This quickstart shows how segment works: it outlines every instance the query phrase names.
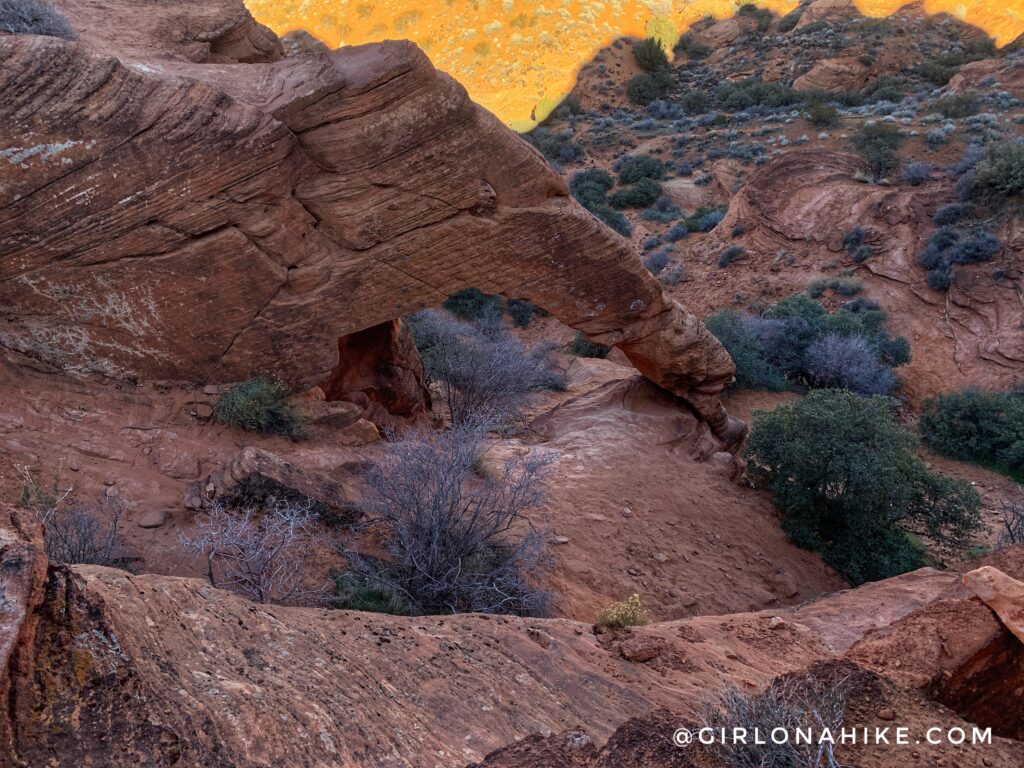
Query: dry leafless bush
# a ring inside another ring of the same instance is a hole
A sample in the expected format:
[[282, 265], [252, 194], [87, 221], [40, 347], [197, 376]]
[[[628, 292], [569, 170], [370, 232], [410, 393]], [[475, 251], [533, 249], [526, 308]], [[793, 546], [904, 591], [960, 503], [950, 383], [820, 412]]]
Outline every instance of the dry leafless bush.
[[448, 431], [412, 431], [390, 445], [387, 456], [367, 473], [368, 494], [363, 505], [384, 533], [388, 558], [376, 559], [352, 554], [352, 565], [359, 585], [349, 591], [368, 590], [392, 596], [390, 602], [403, 605], [406, 612], [420, 614], [475, 612], [539, 615], [546, 611], [550, 595], [536, 587], [537, 580], [548, 565], [547, 532], [527, 521], [523, 513], [542, 504], [543, 482], [550, 458], [535, 455], [507, 460], [499, 473], [478, 473], [487, 424], [479, 419], [467, 419]]
[[16, 471], [22, 479], [23, 487], [20, 505], [35, 512], [43, 524], [45, 548], [49, 562], [65, 564], [89, 564], [123, 568], [135, 559], [125, 551], [120, 532], [120, 521], [125, 505], [117, 497], [105, 498], [93, 504], [83, 504], [74, 497], [73, 487], [61, 488], [59, 471], [50, 491], [38, 484], [27, 467], [17, 467]]
[[1000, 533], [998, 543], [1000, 547], [1024, 543], [1024, 504], [1001, 501], [1001, 514], [1003, 529]]
[[[725, 743], [718, 742], [707, 747], [727, 768], [763, 768], [767, 766], [784, 766], [788, 768], [840, 768], [834, 754], [834, 744], [819, 742], [819, 736], [825, 728], [837, 735], [842, 726], [849, 691], [845, 678], [826, 682], [809, 676], [805, 678], [787, 676], [776, 679], [762, 692], [750, 696], [733, 687], [726, 689], [718, 703], [707, 707], [702, 723], [705, 728], [726, 729]], [[789, 739], [784, 743], [776, 743], [770, 734], [779, 727], [786, 730]], [[746, 743], [734, 743], [732, 736], [734, 728], [746, 729]], [[811, 743], [801, 743], [795, 736], [798, 729], [812, 732]], [[761, 744], [755, 744], [755, 730], [759, 732]]]
[[509, 330], [501, 317], [486, 316], [475, 323], [464, 323], [445, 312], [426, 310], [408, 318], [408, 324], [416, 339], [428, 378], [443, 384], [446, 403], [454, 424], [486, 419], [493, 429], [519, 421], [530, 393], [545, 389], [565, 389], [565, 376], [552, 369], [549, 359], [555, 344], [540, 344], [528, 350]]
[[318, 541], [317, 517], [314, 503], [286, 501], [267, 511], [258, 511], [251, 508], [233, 509], [217, 504], [210, 507], [208, 519], [200, 524], [194, 538], [181, 537], [182, 545], [189, 551], [206, 554], [208, 561], [210, 582], [215, 586], [234, 591], [256, 602], [303, 605], [315, 604], [324, 599], [324, 588], [308, 589], [305, 584], [303, 565], [310, 550]]

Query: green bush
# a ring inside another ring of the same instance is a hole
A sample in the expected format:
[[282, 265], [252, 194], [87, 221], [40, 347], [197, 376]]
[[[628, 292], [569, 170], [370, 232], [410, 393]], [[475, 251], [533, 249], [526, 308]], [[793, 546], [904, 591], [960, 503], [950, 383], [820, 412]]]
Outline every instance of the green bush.
[[590, 209], [597, 217], [617, 233], [625, 237], [629, 237], [632, 233], [632, 228], [627, 219], [618, 211], [607, 205], [599, 205]]
[[496, 295], [488, 295], [476, 288], [471, 287], [458, 291], [447, 298], [442, 304], [443, 308], [465, 321], [475, 321], [486, 318], [500, 317], [504, 309], [502, 296]]
[[984, 157], [975, 165], [972, 191], [988, 197], [999, 199], [1020, 195], [1024, 190], [1024, 141], [1003, 141], [989, 146]]
[[670, 63], [659, 41], [653, 38], [647, 38], [633, 47], [632, 52], [638, 65], [647, 72], [655, 72], [669, 68]]
[[290, 394], [289, 388], [278, 378], [268, 375], [260, 375], [236, 386], [219, 398], [215, 408], [215, 415], [218, 421], [240, 429], [268, 434], [279, 434], [298, 440], [302, 435], [302, 418], [297, 409], [286, 401]]
[[1009, 475], [1020, 482], [1024, 482], [1024, 396], [1008, 393], [986, 393], [970, 390], [964, 392], [941, 395], [926, 402], [920, 423], [920, 429], [925, 443], [935, 451], [953, 458], [975, 463], [992, 468]]
[[802, 100], [802, 96], [786, 84], [779, 82], [765, 82], [755, 76], [736, 83], [722, 83], [716, 88], [715, 95], [716, 100], [723, 108], [734, 111], [744, 110], [754, 106], [761, 106], [773, 108], [795, 104]]
[[842, 387], [861, 394], [887, 393], [899, 383], [891, 370], [910, 361], [910, 348], [905, 338], [890, 336], [885, 327], [885, 313], [872, 302], [858, 298], [831, 314], [807, 294], [798, 294], [768, 307], [759, 315], [744, 315], [734, 311], [720, 312], [706, 319], [707, 328], [716, 335], [733, 357], [737, 367], [736, 386], [755, 389], [782, 389], [788, 386], [809, 387]]
[[689, 32], [681, 36], [674, 47], [675, 54], [683, 54], [691, 58], [700, 59], [707, 56], [711, 53], [712, 48], [700, 42]]
[[773, 18], [771, 11], [765, 8], [760, 8], [752, 3], [746, 3], [741, 5], [737, 12], [738, 16], [756, 21], [758, 31], [763, 32], [767, 31], [771, 25]]
[[619, 181], [624, 184], [634, 183], [643, 179], [650, 179], [659, 180], [664, 176], [665, 170], [664, 164], [660, 159], [647, 155], [637, 155], [622, 158], [618, 165]]
[[899, 168], [899, 162], [897, 151], [903, 143], [904, 138], [899, 128], [891, 124], [879, 122], [868, 122], [863, 125], [853, 140], [854, 145], [864, 158], [873, 175], [875, 182]]
[[758, 484], [769, 489], [781, 513], [784, 529], [793, 544], [821, 552], [825, 561], [854, 584], [891, 577], [926, 564], [924, 554], [914, 537], [928, 537], [940, 550], [953, 552], [965, 549], [972, 534], [981, 527], [979, 515], [980, 499], [968, 483], [930, 472], [914, 453], [915, 438], [895, 422], [885, 398], [863, 398], [837, 389], [810, 392], [802, 401], [782, 406], [770, 412], [756, 412], [747, 453], [751, 476]]
[[648, 178], [642, 178], [633, 185], [619, 189], [608, 198], [609, 204], [615, 208], [643, 208], [652, 204], [661, 196], [662, 188], [658, 182]]
[[566, 349], [569, 353], [578, 357], [595, 358], [606, 358], [611, 349], [605, 346], [589, 341], [582, 331], [578, 331]]
[[812, 102], [808, 105], [807, 114], [808, 121], [817, 127], [831, 127], [841, 123], [839, 111], [826, 102], [817, 100]]
[[652, 73], [645, 72], [630, 79], [626, 85], [626, 93], [631, 102], [640, 106], [646, 106], [651, 102], [664, 96], [671, 89], [674, 80], [670, 69], [663, 69]]
[[704, 322], [707, 328], [722, 344], [730, 354], [736, 367], [734, 387], [742, 389], [780, 391], [790, 388], [789, 384], [777, 369], [767, 361], [764, 349], [759, 339], [749, 330], [742, 314], [735, 310], [725, 309], [707, 317]]

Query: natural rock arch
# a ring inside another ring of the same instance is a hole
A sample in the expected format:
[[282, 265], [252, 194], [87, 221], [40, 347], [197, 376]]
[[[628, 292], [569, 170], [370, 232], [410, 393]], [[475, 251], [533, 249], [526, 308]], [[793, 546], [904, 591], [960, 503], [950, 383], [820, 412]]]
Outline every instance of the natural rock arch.
[[[664, 294], [624, 242], [571, 199], [563, 181], [534, 149], [469, 100], [463, 88], [442, 73], [410, 42], [390, 42], [286, 59], [242, 10], [223, 5], [235, 29], [214, 14], [201, 20], [219, 31], [191, 36], [231, 42], [190, 53], [136, 40], [120, 60], [95, 52], [119, 50], [114, 30], [73, 42], [33, 36], [0, 36], [2, 142], [0, 230], [0, 345], [72, 370], [88, 369], [125, 379], [231, 381], [271, 367], [299, 386], [321, 381], [333, 368], [337, 338], [435, 304], [465, 286], [530, 300], [600, 343], [618, 346], [644, 376], [688, 401], [728, 443], [740, 438], [743, 426], [725, 416], [718, 394], [732, 379], [733, 361], [696, 318]], [[79, 6], [69, 0], [62, 5], [74, 24]], [[229, 58], [229, 50], [243, 51], [247, 64]]]

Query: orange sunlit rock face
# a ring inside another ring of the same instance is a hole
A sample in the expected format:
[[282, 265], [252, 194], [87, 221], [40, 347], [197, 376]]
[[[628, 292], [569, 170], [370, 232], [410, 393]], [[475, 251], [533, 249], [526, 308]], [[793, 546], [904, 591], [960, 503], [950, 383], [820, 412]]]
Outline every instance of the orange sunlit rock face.
[[[670, 44], [695, 21], [710, 15], [720, 18], [732, 15], [743, 1], [715, 0], [245, 0], [254, 16], [280, 34], [303, 28], [333, 47], [400, 38], [415, 40], [438, 68], [448, 72], [466, 87], [473, 98], [518, 130], [526, 130], [544, 118], [571, 89], [577, 72], [601, 47], [622, 36], [655, 36]], [[1024, 32], [1024, 0], [925, 0], [924, 7], [928, 13], [949, 13], [986, 31], [1004, 45]], [[908, 0], [854, 0], [862, 12], [871, 16], [887, 16], [906, 4]], [[796, 0], [761, 0], [756, 4], [784, 14], [796, 7]]]

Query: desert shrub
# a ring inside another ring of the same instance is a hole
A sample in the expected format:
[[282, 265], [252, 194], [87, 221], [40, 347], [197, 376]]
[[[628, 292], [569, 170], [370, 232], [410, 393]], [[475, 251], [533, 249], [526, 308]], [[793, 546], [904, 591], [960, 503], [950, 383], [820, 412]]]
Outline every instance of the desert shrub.
[[222, 423], [241, 429], [268, 434], [280, 434], [297, 440], [303, 433], [303, 420], [298, 410], [286, 400], [291, 394], [289, 387], [276, 377], [268, 374], [261, 375], [237, 385], [219, 398], [214, 409], [216, 419]]
[[[572, 194], [580, 204], [591, 210], [606, 204], [608, 190], [613, 186], [614, 181], [606, 187], [598, 181], [587, 178], [580, 179], [591, 172], [585, 171], [575, 175], [570, 183], [570, 190]], [[610, 176], [606, 172], [602, 172], [611, 180]]]
[[856, 106], [860, 102], [875, 103], [885, 101], [896, 103], [900, 102], [904, 96], [905, 85], [902, 79], [898, 76], [886, 74], [876, 78], [867, 85], [861, 92], [848, 95], [848, 106]]
[[686, 113], [692, 115], [700, 115], [706, 113], [711, 106], [711, 100], [703, 91], [697, 90], [684, 90], [674, 102]]
[[1002, 526], [997, 542], [1000, 547], [1010, 546], [1016, 544], [1024, 544], [1024, 504], [1016, 503], [1008, 503], [1002, 500], [1000, 512]]
[[637, 182], [643, 179], [659, 180], [664, 176], [665, 170], [664, 164], [660, 159], [647, 155], [636, 155], [623, 157], [618, 164], [619, 181], [623, 184], [629, 184]]
[[543, 343], [528, 349], [510, 332], [500, 317], [484, 318], [473, 324], [461, 322], [444, 312], [426, 310], [409, 317], [407, 321], [423, 361], [425, 374], [428, 379], [442, 384], [445, 403], [454, 424], [460, 424], [469, 419], [486, 419], [492, 428], [505, 427], [519, 420], [531, 393], [546, 389], [564, 389], [565, 377], [553, 367], [550, 357], [555, 345]]
[[673, 262], [658, 275], [659, 282], [666, 287], [672, 287], [687, 280], [687, 275], [684, 266], [677, 262]]
[[947, 226], [969, 218], [973, 217], [975, 210], [973, 204], [957, 202], [958, 203], [950, 203], [939, 207], [932, 218], [936, 225], [943, 226]]
[[645, 72], [630, 79], [626, 85], [626, 93], [631, 102], [640, 106], [645, 106], [654, 100], [662, 98], [671, 88], [673, 84], [673, 78], [670, 69], [664, 69], [651, 73]]
[[841, 390], [818, 390], [796, 403], [783, 405], [770, 412], [756, 412], [748, 450], [749, 470], [755, 482], [769, 489], [782, 516], [784, 530], [793, 544], [821, 552], [825, 561], [854, 584], [886, 578], [920, 567], [925, 562], [923, 551], [910, 535], [928, 537], [940, 551], [961, 551], [980, 524], [978, 495], [968, 483], [930, 472], [914, 453], [915, 438], [894, 420], [885, 397], [864, 398]]
[[1024, 190], [1024, 141], [1005, 141], [989, 145], [983, 156], [974, 164], [972, 191], [990, 198], [999, 199], [1020, 195]]
[[934, 232], [927, 246], [917, 256], [918, 264], [928, 270], [927, 279], [928, 285], [938, 292], [948, 290], [952, 277], [952, 266], [958, 264], [973, 264], [988, 261], [995, 257], [1002, 247], [1001, 242], [988, 232], [962, 232], [950, 226], [944, 226]]
[[625, 600], [613, 603], [600, 611], [595, 622], [598, 626], [616, 628], [639, 626], [647, 623], [646, 613], [638, 594], [634, 594]]
[[926, 61], [916, 67], [914, 71], [918, 76], [927, 82], [938, 87], [946, 86], [956, 72], [956, 68], [942, 63], [938, 61]]
[[848, 254], [852, 255], [864, 242], [867, 235], [866, 229], [860, 226], [856, 226], [844, 234], [842, 242]]
[[627, 219], [617, 210], [607, 205], [599, 205], [591, 209], [592, 213], [617, 233], [625, 237], [629, 237], [632, 233], [632, 228]]
[[898, 128], [887, 123], [877, 122], [864, 123], [853, 139], [854, 146], [861, 154], [873, 175], [876, 182], [899, 167], [899, 160], [897, 152], [903, 141], [903, 136]]
[[589, 341], [582, 331], [577, 331], [574, 337], [567, 347], [569, 353], [578, 357], [593, 358], [606, 358], [611, 349], [595, 342]]
[[522, 135], [525, 139], [535, 146], [548, 160], [554, 163], [562, 163], [575, 162], [583, 159], [584, 153], [582, 146], [574, 140], [572, 129], [553, 131], [546, 126], [539, 126], [532, 131]]
[[841, 388], [863, 395], [886, 395], [896, 388], [898, 382], [892, 370], [880, 363], [878, 353], [862, 336], [844, 336], [830, 333], [811, 344], [807, 351], [806, 369], [818, 387]]
[[651, 205], [661, 196], [662, 188], [658, 182], [648, 178], [642, 178], [634, 184], [617, 190], [608, 197], [609, 204], [615, 208], [641, 208]]
[[[742, 741], [721, 743], [715, 742], [703, 748], [715, 757], [724, 768], [765, 768], [772, 766], [791, 768], [814, 768], [840, 766], [834, 755], [834, 744], [825, 739], [821, 744], [817, 738], [797, 741], [795, 734], [799, 731], [819, 735], [825, 730], [839, 734], [843, 725], [849, 690], [848, 678], [837, 675], [818, 677], [809, 674], [803, 677], [788, 675], [774, 679], [765, 690], [757, 693], [746, 693], [734, 687], [727, 687], [716, 703], [706, 705], [701, 725], [717, 733], [724, 728], [728, 734], [735, 728], [745, 728], [750, 739]], [[780, 727], [791, 737], [783, 743], [778, 743], [767, 736]], [[754, 733], [761, 733], [763, 738], [755, 739]]]
[[208, 563], [208, 576], [212, 585], [236, 592], [255, 602], [300, 605], [311, 605], [320, 602], [324, 595], [324, 587], [310, 589], [305, 586], [305, 562], [319, 538], [316, 512], [310, 504], [284, 502], [275, 508], [260, 512], [251, 508], [229, 509], [216, 503], [209, 510], [209, 517], [198, 524], [195, 537], [181, 537], [182, 546], [188, 551], [206, 555]]
[[401, 612], [419, 615], [470, 612], [499, 614], [544, 615], [551, 596], [536, 585], [549, 565], [547, 531], [524, 518], [544, 501], [544, 483], [551, 457], [534, 453], [509, 459], [498, 471], [482, 475], [477, 470], [485, 445], [486, 427], [478, 420], [470, 419], [448, 431], [411, 430], [388, 446], [387, 454], [365, 474], [368, 491], [363, 502], [384, 542], [385, 558], [374, 558], [353, 549], [346, 551], [351, 567], [348, 577], [339, 583], [343, 607], [399, 605]]
[[503, 310], [503, 300], [501, 296], [486, 294], [476, 288], [471, 287], [459, 291], [449, 296], [442, 304], [443, 308], [462, 320], [471, 321], [500, 317]]
[[944, 97], [935, 102], [934, 109], [947, 118], [954, 119], [968, 117], [977, 113], [980, 107], [980, 102], [977, 94], [972, 92], [957, 94]]
[[675, 54], [683, 54], [690, 58], [699, 59], [706, 57], [712, 52], [712, 48], [700, 42], [695, 36], [690, 33], [685, 33], [679, 39], [674, 47]]
[[542, 310], [531, 302], [525, 300], [511, 299], [507, 301], [506, 308], [514, 326], [521, 328], [526, 328], [537, 314], [541, 314]]
[[740, 6], [737, 12], [738, 16], [756, 21], [758, 31], [763, 32], [768, 30], [773, 20], [773, 16], [770, 10], [764, 8], [760, 8], [752, 3], [747, 3]]
[[802, 99], [801, 95], [782, 82], [764, 82], [758, 77], [752, 77], [735, 83], [722, 83], [715, 89], [715, 99], [723, 108], [733, 111], [745, 110], [755, 106], [774, 108], [799, 103]]
[[928, 180], [934, 168], [931, 164], [923, 162], [912, 162], [905, 167], [901, 176], [901, 181], [912, 186], [919, 186]]
[[635, 60], [640, 67], [647, 72], [655, 72], [669, 68], [669, 61], [659, 41], [654, 38], [647, 38], [634, 46], [632, 50]]
[[824, 101], [818, 100], [814, 100], [809, 103], [807, 109], [807, 118], [811, 124], [817, 127], [831, 127], [839, 124], [841, 120], [838, 110]]
[[0, 31], [16, 34], [42, 35], [72, 40], [76, 38], [76, 34], [65, 17], [48, 3], [41, 0], [0, 0]]
[[745, 317], [737, 311], [726, 309], [707, 317], [704, 322], [708, 330], [721, 342], [732, 358], [736, 367], [734, 387], [745, 389], [779, 391], [787, 389], [789, 384], [781, 374], [767, 359], [761, 341], [751, 329]]
[[734, 260], [744, 255], [745, 251], [741, 246], [732, 245], [727, 247], [720, 253], [718, 261], [718, 268], [726, 268]]
[[683, 223], [688, 232], [708, 232], [714, 229], [725, 218], [725, 210], [720, 208], [713, 208], [701, 207], [687, 218]]
[[803, 5], [798, 7], [780, 19], [777, 25], [777, 30], [782, 33], [787, 33], [793, 30], [799, 22], [802, 16], [804, 9]]
[[1024, 482], [1024, 397], [1010, 393], [988, 393], [972, 390], [942, 395], [926, 402], [920, 422], [920, 430], [925, 443], [936, 452], [961, 460], [975, 463], [995, 469]]
[[99, 502], [89, 505], [81, 503], [74, 496], [73, 487], [61, 488], [59, 471], [55, 477], [52, 487], [47, 489], [39, 484], [27, 468], [17, 466], [16, 471], [22, 481], [22, 490], [18, 506], [33, 511], [43, 526], [45, 551], [48, 559], [55, 564], [86, 564], [122, 568], [127, 568], [135, 558], [125, 550], [121, 533], [120, 522], [124, 507], [123, 502], [116, 497], [104, 497]]
[[656, 276], [666, 267], [670, 259], [670, 255], [667, 251], [661, 250], [650, 254], [645, 258], [643, 263], [646, 269]]
[[844, 276], [842, 277], [836, 277], [817, 279], [811, 282], [808, 287], [808, 294], [813, 298], [818, 298], [823, 295], [826, 291], [830, 290], [838, 295], [847, 297], [855, 295], [864, 289], [862, 281], [855, 277]]
[[874, 303], [855, 301], [830, 314], [807, 294], [799, 294], [765, 308], [761, 315], [742, 315], [730, 310], [709, 317], [705, 322], [732, 355], [737, 366], [736, 386], [763, 389], [781, 389], [791, 385], [811, 387], [846, 387], [865, 394], [891, 390], [897, 382], [891, 369], [910, 361], [909, 343], [901, 337], [891, 337], [885, 328], [885, 314]]

